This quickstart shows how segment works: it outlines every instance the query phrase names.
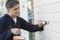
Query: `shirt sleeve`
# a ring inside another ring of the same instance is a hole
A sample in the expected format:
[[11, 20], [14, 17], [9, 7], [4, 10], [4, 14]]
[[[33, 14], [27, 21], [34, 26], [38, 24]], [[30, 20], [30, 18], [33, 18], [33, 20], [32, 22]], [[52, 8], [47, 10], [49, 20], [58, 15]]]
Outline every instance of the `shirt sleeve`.
[[39, 28], [38, 25], [34, 25], [29, 23], [23, 19], [21, 18], [22, 25], [22, 29], [32, 32], [41, 31], [43, 30], [43, 27]]

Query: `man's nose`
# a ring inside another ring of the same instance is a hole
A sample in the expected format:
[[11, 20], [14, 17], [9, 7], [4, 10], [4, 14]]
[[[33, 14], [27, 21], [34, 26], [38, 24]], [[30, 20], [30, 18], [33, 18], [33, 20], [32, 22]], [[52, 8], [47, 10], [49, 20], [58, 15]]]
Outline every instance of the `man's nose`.
[[17, 10], [18, 13], [20, 10]]

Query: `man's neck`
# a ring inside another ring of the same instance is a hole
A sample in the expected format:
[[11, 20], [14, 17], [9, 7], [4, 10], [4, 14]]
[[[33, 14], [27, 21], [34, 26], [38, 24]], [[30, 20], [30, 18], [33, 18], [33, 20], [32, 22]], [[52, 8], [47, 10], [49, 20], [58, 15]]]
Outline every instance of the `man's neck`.
[[14, 16], [9, 13], [8, 14], [9, 16], [13, 18], [15, 18], [15, 16]]

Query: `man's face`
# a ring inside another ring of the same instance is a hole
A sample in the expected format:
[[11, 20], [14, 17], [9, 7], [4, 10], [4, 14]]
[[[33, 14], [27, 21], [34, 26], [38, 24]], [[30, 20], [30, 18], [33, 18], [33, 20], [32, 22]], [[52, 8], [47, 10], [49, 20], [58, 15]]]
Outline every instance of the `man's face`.
[[8, 11], [11, 15], [15, 17], [19, 15], [20, 11], [20, 9], [19, 4], [14, 5], [11, 9], [10, 7], [8, 10]]

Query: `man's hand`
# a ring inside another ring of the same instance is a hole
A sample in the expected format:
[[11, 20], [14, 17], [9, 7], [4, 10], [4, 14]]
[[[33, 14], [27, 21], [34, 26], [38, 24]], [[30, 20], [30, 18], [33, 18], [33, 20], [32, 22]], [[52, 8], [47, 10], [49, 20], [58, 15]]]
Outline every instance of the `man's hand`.
[[38, 22], [38, 26], [41, 28], [43, 25], [42, 20], [39, 20]]
[[15, 34], [16, 35], [20, 34], [21, 32], [19, 28], [11, 28], [11, 33]]
[[50, 23], [48, 21], [39, 20], [38, 22], [38, 26], [41, 27], [46, 26], [44, 25], [48, 24]]

